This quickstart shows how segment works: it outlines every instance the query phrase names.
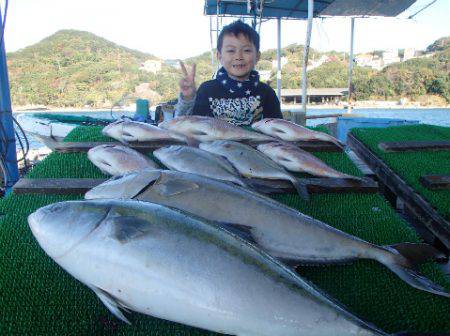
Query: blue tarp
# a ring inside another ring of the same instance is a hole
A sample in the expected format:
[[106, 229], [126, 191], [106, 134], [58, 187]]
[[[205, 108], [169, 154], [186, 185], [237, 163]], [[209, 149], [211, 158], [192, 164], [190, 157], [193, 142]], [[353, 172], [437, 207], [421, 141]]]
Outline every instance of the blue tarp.
[[[417, 0], [314, 0], [314, 17], [335, 16], [396, 16], [412, 5]], [[308, 0], [264, 0], [263, 5], [262, 18], [307, 19]], [[254, 0], [250, 1], [251, 9], [249, 12], [248, 0], [205, 0], [205, 15], [217, 15], [217, 4], [219, 8], [219, 15], [230, 16], [256, 16], [255, 5], [260, 4], [262, 0], [256, 1]], [[258, 18], [261, 15], [257, 13]]]

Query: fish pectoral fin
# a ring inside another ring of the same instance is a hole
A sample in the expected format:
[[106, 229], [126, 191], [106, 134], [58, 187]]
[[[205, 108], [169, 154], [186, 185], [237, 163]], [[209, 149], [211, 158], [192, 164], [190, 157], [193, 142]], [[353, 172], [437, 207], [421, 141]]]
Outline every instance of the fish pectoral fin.
[[134, 239], [138, 238], [148, 233], [152, 227], [151, 223], [146, 220], [137, 217], [131, 216], [121, 216], [117, 217], [113, 217], [106, 220], [114, 227], [114, 231], [113, 235], [120, 243], [124, 244], [129, 242]]
[[127, 142], [130, 142], [137, 141], [136, 137], [131, 134], [124, 132], [122, 135], [123, 139]]
[[216, 221], [215, 223], [219, 226], [232, 233], [253, 244], [258, 244], [254, 237], [252, 232], [253, 228], [249, 226], [238, 224], [233, 223], [221, 222]]
[[124, 309], [125, 311], [129, 312], [126, 306], [122, 304], [122, 303], [107, 292], [97, 287], [91, 286], [88, 287], [91, 288], [101, 301], [111, 313], [119, 319], [126, 323], [131, 325], [130, 321], [124, 316], [120, 309]]
[[159, 180], [154, 184], [152, 189], [158, 193], [159, 195], [168, 197], [195, 190], [199, 189], [199, 185], [193, 182], [187, 180], [177, 179], [164, 180], [166, 181]]

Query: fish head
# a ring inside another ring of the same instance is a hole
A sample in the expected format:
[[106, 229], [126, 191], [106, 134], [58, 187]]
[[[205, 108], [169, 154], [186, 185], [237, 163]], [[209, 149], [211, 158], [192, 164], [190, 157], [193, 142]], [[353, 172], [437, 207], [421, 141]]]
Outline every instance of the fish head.
[[75, 247], [97, 228], [106, 217], [109, 211], [109, 207], [102, 206], [84, 201], [68, 201], [51, 204], [41, 208], [29, 215], [28, 220], [29, 226], [34, 236], [40, 245], [48, 255], [54, 259], [61, 258]]
[[184, 117], [178, 117], [168, 120], [164, 121], [158, 124], [158, 127], [164, 129], [168, 130], [170, 129], [172, 130], [177, 127], [177, 125], [184, 121]]
[[166, 160], [165, 159], [181, 151], [185, 148], [185, 146], [174, 145], [167, 147], [163, 147], [158, 149], [153, 152], [153, 154], [156, 158], [162, 162]]
[[93, 188], [85, 194], [85, 199], [100, 199], [104, 198], [117, 199], [130, 199], [136, 196], [159, 179], [162, 173], [161, 170], [146, 169], [144, 170], [123, 175], [116, 176]]
[[260, 120], [256, 122], [254, 122], [251, 126], [252, 128], [256, 130], [260, 130], [265, 128], [269, 125], [270, 125], [273, 119], [274, 118], [265, 118]]
[[113, 170], [117, 163], [117, 156], [119, 155], [117, 151], [117, 146], [105, 144], [105, 145], [96, 146], [90, 149], [87, 154], [90, 161], [103, 172], [108, 174], [112, 174], [112, 170]]
[[123, 134], [123, 129], [125, 122], [124, 120], [118, 120], [106, 126], [102, 129], [102, 134], [109, 137], [119, 140], [122, 138]]

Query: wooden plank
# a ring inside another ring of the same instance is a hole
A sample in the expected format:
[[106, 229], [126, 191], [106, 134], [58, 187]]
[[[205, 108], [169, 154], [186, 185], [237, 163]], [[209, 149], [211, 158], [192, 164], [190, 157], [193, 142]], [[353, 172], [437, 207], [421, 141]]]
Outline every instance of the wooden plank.
[[420, 221], [424, 227], [430, 230], [437, 239], [441, 241], [448, 250], [450, 250], [450, 223], [437, 213], [435, 209], [413, 189], [395, 173], [380, 159], [359, 140], [354, 135], [350, 133], [347, 139], [347, 143], [354, 152], [374, 171], [381, 183], [385, 184], [390, 190], [403, 199], [405, 203]]
[[[66, 142], [55, 147], [55, 151], [62, 153], [87, 152], [90, 149], [97, 146], [106, 144], [113, 145], [123, 145], [118, 142]], [[342, 152], [343, 149], [334, 143], [321, 141], [302, 141], [298, 142], [291, 142], [306, 151], [311, 152]], [[174, 145], [184, 144], [183, 143], [175, 140], [173, 141], [166, 141], [134, 143], [130, 143], [128, 146], [140, 152], [149, 152], [159, 148]], [[250, 145], [256, 147], [257, 143], [247, 143]]]
[[[55, 151], [62, 153], [86, 152], [90, 149], [97, 146], [106, 144], [111, 145], [124, 145], [119, 142], [67, 142], [62, 144], [55, 147]], [[127, 146], [132, 148], [138, 151], [144, 151], [142, 152], [152, 151], [159, 148], [177, 144], [183, 144], [179, 141], [174, 140], [172, 141], [159, 141], [151, 142], [131, 143]]]
[[[362, 193], [378, 193], [378, 184], [370, 178], [365, 178], [361, 180], [355, 180], [335, 178], [301, 178], [300, 180], [307, 185], [308, 192], [316, 194], [321, 193], [349, 193], [353, 192]], [[248, 179], [248, 184], [257, 191], [266, 194], [274, 194], [290, 192], [291, 193], [295, 193], [296, 191], [291, 182], [283, 180]]]
[[[74, 178], [62, 178], [32, 179], [22, 178], [14, 185], [13, 189], [16, 194], [36, 193], [43, 194], [77, 194], [84, 193], [96, 186], [105, 181], [105, 179], [92, 179], [84, 178], [80, 179]], [[372, 179], [356, 180], [349, 180], [333, 178], [306, 178], [301, 180], [307, 184], [308, 191], [311, 193], [339, 193], [354, 192], [375, 193], [379, 190], [377, 185]], [[248, 184], [258, 192], [270, 194], [275, 193], [296, 192], [291, 183], [287, 181], [275, 180], [247, 179]]]
[[12, 187], [15, 194], [62, 194], [66, 195], [71, 194], [82, 194], [105, 181], [107, 179], [77, 178], [44, 178], [38, 179], [22, 178]]
[[444, 189], [450, 189], [450, 175], [425, 175], [420, 177], [419, 181], [420, 181], [422, 185], [429, 189], [433, 190]]
[[393, 152], [414, 151], [422, 151], [426, 150], [429, 151], [446, 150], [450, 150], [450, 141], [403, 141], [399, 142], [383, 142], [379, 143], [378, 147], [382, 150], [386, 152]]

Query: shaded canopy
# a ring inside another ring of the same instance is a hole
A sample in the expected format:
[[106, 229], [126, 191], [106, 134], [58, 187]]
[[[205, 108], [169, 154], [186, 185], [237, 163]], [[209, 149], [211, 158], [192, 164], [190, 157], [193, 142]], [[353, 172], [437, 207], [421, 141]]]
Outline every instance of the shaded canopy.
[[[205, 15], [217, 15], [217, 5], [219, 9], [218, 15], [231, 16], [260, 16], [261, 13], [255, 10], [255, 2], [258, 7], [262, 2], [262, 18], [304, 19], [307, 19], [308, 5], [308, 0], [250, 0], [250, 9], [248, 0], [205, 0]], [[417, 0], [314, 0], [314, 17], [335, 16], [396, 16], [412, 5]]]

